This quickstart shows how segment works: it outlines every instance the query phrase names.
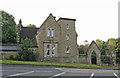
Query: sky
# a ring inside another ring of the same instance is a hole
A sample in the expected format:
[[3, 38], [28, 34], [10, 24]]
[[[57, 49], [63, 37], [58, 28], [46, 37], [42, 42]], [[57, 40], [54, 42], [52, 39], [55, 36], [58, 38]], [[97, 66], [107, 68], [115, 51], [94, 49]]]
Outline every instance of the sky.
[[56, 16], [56, 19], [61, 18], [59, 17], [70, 18], [76, 19], [76, 23], [75, 25], [77, 34], [78, 34], [77, 42], [79, 45], [84, 44], [84, 40], [88, 40], [90, 44], [92, 40], [100, 39], [101, 40], [106, 41], [110, 38], [117, 38], [118, 36], [118, 3], [120, 0], [0, 0], [0, 9], [5, 11], [11, 14], [15, 17], [16, 24], [18, 24], [19, 20], [20, 19], [21, 19], [24, 26], [26, 26], [29, 24], [33, 24], [37, 26], [38, 27], [40, 27], [44, 21], [48, 16], [51, 12], [53, 15], [54, 16]]

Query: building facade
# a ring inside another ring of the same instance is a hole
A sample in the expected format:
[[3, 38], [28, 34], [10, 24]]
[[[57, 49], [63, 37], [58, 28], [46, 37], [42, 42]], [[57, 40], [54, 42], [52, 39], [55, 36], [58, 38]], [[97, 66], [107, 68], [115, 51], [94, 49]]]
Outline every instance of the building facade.
[[40, 27], [41, 28], [28, 27], [24, 27], [22, 26], [22, 22], [20, 19], [19, 24], [19, 40], [18, 40], [20, 44], [21, 39], [25, 39], [26, 37], [31, 39], [34, 43], [36, 47], [37, 45], [37, 50], [39, 53], [39, 61], [49, 61], [66, 62], [76, 62], [78, 61], [78, 57], [77, 40], [77, 34], [75, 30], [75, 21], [77, 20], [73, 19], [65, 18], [60, 18], [56, 21], [55, 17], [51, 14], [50, 14]]

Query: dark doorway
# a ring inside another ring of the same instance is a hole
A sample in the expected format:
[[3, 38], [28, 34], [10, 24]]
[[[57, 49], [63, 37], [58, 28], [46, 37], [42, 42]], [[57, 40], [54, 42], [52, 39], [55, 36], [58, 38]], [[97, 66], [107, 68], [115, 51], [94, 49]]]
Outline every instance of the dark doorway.
[[96, 56], [97, 58], [95, 51], [93, 51], [91, 55], [91, 64], [97, 64], [97, 61]]

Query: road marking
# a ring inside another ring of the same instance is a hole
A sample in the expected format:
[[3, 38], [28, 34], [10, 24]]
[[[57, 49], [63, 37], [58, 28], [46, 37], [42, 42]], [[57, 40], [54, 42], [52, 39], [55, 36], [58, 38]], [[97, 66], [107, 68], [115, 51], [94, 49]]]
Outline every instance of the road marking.
[[67, 72], [63, 72], [58, 74], [51, 76], [53, 77], [49, 77], [49, 78], [53, 78], [54, 77], [59, 76], [66, 73]]
[[95, 75], [94, 74], [93, 72], [90, 77], [91, 78]]
[[21, 73], [10, 75], [8, 76], [17, 76], [25, 74], [33, 73], [35, 71], [31, 71], [29, 72]]
[[[25, 70], [0, 70], [1, 71], [12, 71], [10, 72], [14, 71], [18, 71], [20, 72], [24, 71], [25, 73]], [[36, 72], [53, 72], [51, 71], [33, 71]], [[27, 71], [26, 70], [26, 72], [27, 72]]]
[[120, 78], [116, 73], [112, 73], [118, 78]]

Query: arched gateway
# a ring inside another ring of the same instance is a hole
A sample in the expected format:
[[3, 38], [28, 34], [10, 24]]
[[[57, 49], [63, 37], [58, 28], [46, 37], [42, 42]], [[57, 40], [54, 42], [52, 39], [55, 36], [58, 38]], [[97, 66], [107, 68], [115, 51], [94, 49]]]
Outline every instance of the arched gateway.
[[96, 41], [92, 41], [92, 42], [89, 47], [87, 51], [87, 60], [89, 64], [94, 64], [101, 65], [101, 54], [100, 50], [95, 42]]

